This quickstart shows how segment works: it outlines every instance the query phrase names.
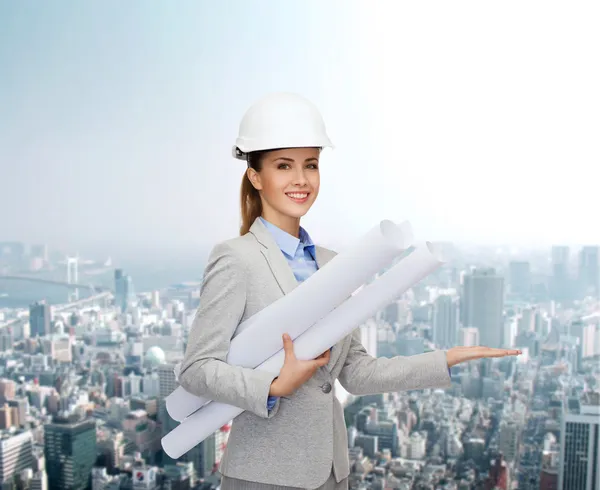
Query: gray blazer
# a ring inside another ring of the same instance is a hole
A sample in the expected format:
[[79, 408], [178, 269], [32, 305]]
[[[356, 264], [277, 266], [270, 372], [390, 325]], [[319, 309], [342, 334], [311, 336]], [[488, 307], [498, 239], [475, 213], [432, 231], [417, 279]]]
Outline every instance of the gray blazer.
[[[298, 283], [283, 254], [261, 221], [257, 219], [247, 234], [222, 242], [215, 246], [210, 255], [201, 292], [200, 305], [190, 332], [187, 348], [179, 376], [179, 383], [189, 392], [220, 402], [243, 408], [244, 412], [234, 420], [226, 450], [220, 468], [221, 474], [234, 478], [269, 484], [305, 488], [317, 488], [327, 480], [333, 467], [337, 482], [349, 475], [348, 442], [342, 407], [335, 395], [334, 384], [336, 378], [350, 394], [361, 395], [421, 389], [450, 387], [450, 382], [445, 351], [436, 351], [408, 357], [374, 358], [368, 355], [355, 332], [334, 345], [328, 365], [319, 369], [316, 374], [290, 397], [279, 399], [271, 411], [267, 411], [267, 398], [274, 375], [257, 370], [228, 365], [226, 359], [231, 339], [239, 324], [291, 291]], [[336, 255], [333, 251], [316, 246], [317, 264], [322, 267]]]

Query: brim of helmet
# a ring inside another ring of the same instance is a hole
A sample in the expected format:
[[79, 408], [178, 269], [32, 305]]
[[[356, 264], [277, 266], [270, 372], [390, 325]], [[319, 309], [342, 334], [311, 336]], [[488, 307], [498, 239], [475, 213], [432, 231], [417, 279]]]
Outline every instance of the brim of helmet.
[[335, 146], [330, 143], [323, 145], [299, 145], [275, 147], [257, 148], [247, 149], [243, 149], [238, 146], [234, 145], [232, 148], [232, 154], [235, 159], [246, 161], [248, 153], [251, 153], [257, 151], [272, 151], [293, 148], [319, 148], [323, 149], [327, 148], [331, 149], [335, 149]]

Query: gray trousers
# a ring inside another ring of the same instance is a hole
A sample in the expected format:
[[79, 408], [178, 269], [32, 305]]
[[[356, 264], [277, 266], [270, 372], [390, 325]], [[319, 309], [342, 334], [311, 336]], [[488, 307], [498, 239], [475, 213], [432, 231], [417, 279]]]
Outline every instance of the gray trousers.
[[[223, 475], [221, 479], [221, 490], [308, 490], [306, 489], [300, 489], [296, 487], [281, 486], [261, 483], [248, 481], [227, 477]], [[348, 490], [348, 477], [337, 483], [333, 471], [333, 469], [327, 481], [317, 489], [309, 489], [312, 490]]]

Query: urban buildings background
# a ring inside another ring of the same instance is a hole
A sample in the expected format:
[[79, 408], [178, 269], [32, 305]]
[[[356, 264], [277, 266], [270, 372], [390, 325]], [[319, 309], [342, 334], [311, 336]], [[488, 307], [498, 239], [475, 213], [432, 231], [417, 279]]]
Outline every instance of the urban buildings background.
[[[502, 489], [539, 490], [600, 490], [600, 319], [599, 246], [585, 246], [577, 250], [562, 246], [518, 256], [499, 249], [492, 254], [443, 244], [448, 263], [359, 327], [367, 352], [377, 356], [414, 355], [431, 349], [476, 344], [523, 349], [522, 357], [474, 362], [452, 368], [452, 389], [355, 397], [336, 385], [336, 394], [344, 404], [352, 466], [351, 489], [454, 490]], [[218, 464], [226, 447], [230, 425], [226, 425], [179, 460], [173, 461], [162, 452], [159, 439], [177, 425], [165, 411], [164, 398], [177, 387], [173, 369], [185, 350], [186, 340], [199, 299], [201, 277], [182, 282], [139, 285], [131, 273], [108, 262], [65, 256], [44, 247], [8, 242], [0, 243], [0, 481], [1, 489], [162, 489], [219, 488]]]

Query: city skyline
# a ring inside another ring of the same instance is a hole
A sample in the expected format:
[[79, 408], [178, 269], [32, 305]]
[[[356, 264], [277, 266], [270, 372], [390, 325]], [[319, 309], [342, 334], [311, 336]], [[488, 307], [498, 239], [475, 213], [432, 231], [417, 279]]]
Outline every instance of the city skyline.
[[[424, 5], [379, 4], [376, 9], [359, 2], [288, 2], [267, 8], [265, 4], [238, 1], [226, 6], [187, 2], [176, 8], [157, 3], [119, 5], [107, 3], [72, 7], [50, 3], [35, 9], [7, 1], [0, 6], [0, 17], [9, 20], [0, 37], [0, 59], [5, 75], [0, 96], [0, 168], [5, 191], [0, 195], [1, 239], [45, 243], [54, 247], [128, 254], [208, 250], [217, 242], [238, 234], [238, 189], [244, 167], [229, 156], [241, 114], [258, 96], [274, 90], [298, 91], [313, 100], [322, 111], [336, 149], [323, 153], [321, 194], [303, 223], [317, 242], [338, 248], [381, 219], [410, 220], [421, 238], [436, 241], [527, 246], [600, 244], [600, 229], [591, 225], [597, 213], [595, 179], [589, 171], [600, 159], [594, 136], [598, 131], [600, 69], [591, 62], [600, 34], [594, 26], [599, 6], [593, 3], [566, 9], [543, 3], [483, 6], [475, 2], [437, 6], [436, 16]], [[259, 13], [262, 22], [245, 22]]]
[[[514, 481], [524, 490], [551, 490], [561, 481], [580, 481], [576, 490], [593, 489], [593, 465], [589, 458], [582, 458], [578, 446], [581, 436], [589, 452], [597, 453], [593, 435], [598, 433], [599, 387], [600, 326], [598, 304], [600, 264], [588, 262], [584, 279], [594, 279], [595, 290], [587, 297], [565, 272], [567, 251], [561, 246], [552, 251], [552, 275], [542, 280], [551, 287], [541, 290], [530, 263], [501, 260], [502, 277], [489, 266], [473, 267], [488, 260], [478, 255], [460, 266], [451, 262], [419, 283], [358, 327], [360, 340], [369, 354], [380, 357], [409, 356], [454, 345], [498, 344], [523, 350], [519, 358], [489, 359], [453, 367], [449, 389], [354, 397], [336, 384], [335, 393], [343, 407], [347, 426], [351, 490], [378, 490], [389, 487], [417, 490], [445, 484], [449, 490], [509, 489]], [[96, 488], [107, 488], [117, 480], [128, 480], [127, 466], [133, 464], [154, 490], [169, 488], [164, 480], [199, 481], [194, 490], [216, 490], [220, 476], [217, 470], [226, 450], [231, 424], [226, 424], [175, 462], [161, 451], [159, 439], [177, 427], [166, 410], [165, 399], [177, 386], [174, 370], [183, 353], [200, 299], [200, 283], [152, 288], [140, 287], [129, 273], [116, 267], [111, 275], [112, 290], [87, 297], [64, 292], [63, 300], [51, 305], [40, 301], [21, 307], [0, 309], [3, 318], [1, 362], [8, 366], [0, 380], [0, 395], [6, 402], [0, 406], [0, 428], [10, 454], [21, 454], [12, 467], [0, 461], [0, 475], [10, 475], [31, 467], [30, 484], [47, 479], [51, 490], [65, 487], [59, 481], [74, 477], [74, 467], [92, 468], [91, 477]], [[53, 465], [66, 456], [78, 465]], [[82, 451], [71, 453], [75, 443]]]

